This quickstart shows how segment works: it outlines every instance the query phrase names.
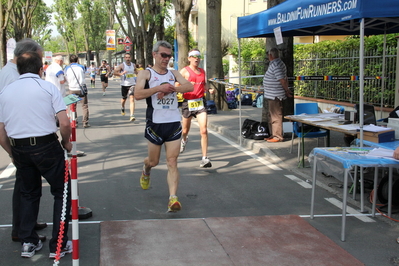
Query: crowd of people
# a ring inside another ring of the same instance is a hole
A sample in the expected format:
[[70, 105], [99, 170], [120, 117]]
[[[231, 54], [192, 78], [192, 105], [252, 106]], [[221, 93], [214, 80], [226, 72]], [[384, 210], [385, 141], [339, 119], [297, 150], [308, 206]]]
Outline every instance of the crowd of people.
[[[144, 160], [140, 183], [142, 189], [147, 190], [150, 186], [151, 169], [159, 164], [162, 145], [166, 147], [166, 162], [168, 170], [166, 176], [169, 192], [167, 207], [168, 212], [176, 212], [182, 208], [177, 195], [180, 176], [177, 165], [179, 154], [185, 150], [192, 117], [196, 117], [200, 123], [202, 155], [200, 167], [211, 167], [212, 165], [207, 155], [208, 140], [206, 102], [204, 96], [206, 92], [206, 81], [204, 69], [199, 68], [201, 57], [199, 50], [192, 50], [188, 55], [189, 65], [179, 72], [168, 65], [172, 55], [172, 45], [165, 41], [158, 41], [153, 48], [154, 65], [148, 65], [145, 70], [142, 65], [133, 63], [131, 53], [124, 54], [124, 62], [111, 69], [106, 60], [102, 61], [100, 66], [96, 67], [94, 62], [89, 67], [79, 64], [79, 57], [73, 54], [69, 56], [69, 65], [65, 66], [63, 56], [55, 56], [52, 63], [42, 63], [43, 48], [32, 39], [25, 39], [18, 42], [14, 51], [14, 56], [0, 72], [0, 144], [7, 153], [17, 169], [12, 202], [13, 207], [12, 240], [21, 242], [21, 256], [29, 258], [42, 248], [46, 238], [35, 231], [45, 228], [47, 224], [37, 222], [42, 186], [41, 178], [44, 177], [50, 185], [54, 199], [52, 236], [49, 242], [50, 258], [56, 258], [57, 241], [62, 221], [64, 225], [61, 243], [60, 258], [73, 251], [72, 242], [68, 240], [68, 224], [71, 205], [71, 196], [69, 172], [65, 170], [64, 150], [70, 152], [72, 148], [70, 137], [72, 131], [64, 99], [68, 94], [73, 94], [81, 98], [82, 114], [82, 123], [84, 128], [90, 127], [89, 120], [88, 95], [82, 94], [82, 86], [86, 86], [86, 74], [90, 77], [91, 88], [95, 87], [96, 75], [100, 76], [103, 95], [105, 97], [109, 77], [113, 75], [120, 78], [121, 92], [121, 114], [125, 116], [125, 105], [128, 97], [130, 105], [130, 121], [134, 121], [135, 100], [146, 99], [147, 107], [145, 119], [146, 123], [144, 135], [148, 142], [148, 155]], [[178, 106], [177, 93], [184, 94], [183, 109]], [[20, 97], [14, 97], [17, 90]], [[21, 111], [21, 105], [26, 107]], [[65, 185], [68, 191], [65, 195]]]
[[[181, 210], [182, 206], [177, 195], [180, 177], [178, 166], [178, 158], [187, 148], [192, 119], [196, 117], [200, 130], [201, 160], [199, 166], [203, 168], [213, 167], [208, 155], [208, 120], [205, 95], [208, 90], [205, 71], [200, 66], [202, 55], [198, 49], [190, 50], [187, 56], [189, 64], [178, 71], [169, 64], [172, 54], [172, 45], [165, 41], [159, 41], [154, 44], [152, 52], [154, 64], [143, 69], [142, 64], [134, 65], [131, 53], [125, 53], [123, 62], [112, 69], [104, 59], [98, 68], [93, 62], [88, 68], [80, 64], [78, 56], [73, 54], [69, 58], [69, 65], [63, 67], [64, 62], [62, 56], [55, 56], [51, 65], [42, 63], [43, 50], [41, 46], [29, 38], [18, 42], [14, 51], [14, 56], [0, 72], [0, 144], [7, 153], [17, 169], [12, 200], [13, 219], [11, 236], [12, 240], [21, 242], [21, 256], [29, 258], [42, 248], [46, 237], [39, 235], [36, 231], [45, 228], [47, 224], [37, 223], [42, 186], [41, 178], [44, 177], [50, 185], [54, 199], [52, 236], [49, 242], [50, 258], [56, 258], [57, 238], [63, 220], [64, 223], [60, 257], [73, 251], [72, 242], [68, 240], [68, 226], [71, 204], [71, 197], [69, 173], [65, 171], [64, 150], [70, 152], [72, 148], [70, 137], [72, 130], [63, 98], [68, 94], [73, 94], [81, 98], [82, 114], [82, 123], [84, 128], [90, 127], [89, 119], [88, 96], [82, 93], [82, 86], [86, 84], [85, 78], [88, 73], [91, 83], [91, 87], [95, 87], [96, 75], [100, 76], [103, 96], [105, 96], [109, 77], [113, 75], [120, 78], [121, 94], [120, 107], [121, 115], [125, 117], [125, 105], [128, 97], [130, 106], [130, 121], [135, 121], [135, 100], [146, 100], [146, 108], [144, 137], [147, 141], [147, 155], [144, 159], [139, 182], [142, 190], [148, 190], [151, 185], [151, 170], [159, 164], [162, 147], [165, 147], [167, 171], [165, 175], [168, 188], [167, 212], [176, 212]], [[293, 95], [288, 87], [286, 68], [279, 56], [279, 51], [273, 47], [268, 53], [270, 64], [264, 78], [264, 98], [268, 101], [270, 129], [271, 134], [267, 141], [273, 143], [282, 141], [282, 101]], [[177, 93], [183, 94], [183, 103], [179, 107]], [[394, 158], [399, 159], [399, 148], [392, 153]], [[67, 187], [67, 193], [63, 190]]]

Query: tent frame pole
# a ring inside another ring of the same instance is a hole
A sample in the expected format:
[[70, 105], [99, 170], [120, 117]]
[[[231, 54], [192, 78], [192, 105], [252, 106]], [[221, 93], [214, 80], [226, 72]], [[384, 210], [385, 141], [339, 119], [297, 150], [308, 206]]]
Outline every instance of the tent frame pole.
[[242, 129], [242, 122], [241, 103], [242, 97], [241, 90], [242, 78], [241, 80], [242, 72], [241, 74], [242, 70], [241, 63], [242, 65], [241, 54], [241, 38], [238, 38], [238, 57], [239, 65], [238, 63], [239, 73], [239, 94], [240, 98], [239, 105], [239, 133], [240, 137], [239, 138], [239, 145], [242, 146], [242, 133], [241, 135]]
[[364, 28], [365, 24], [364, 22], [364, 18], [361, 19], [360, 28], [360, 44], [359, 61], [360, 67], [359, 80], [360, 84], [359, 93], [359, 111], [358, 118], [359, 116], [360, 137], [360, 147], [363, 147], [363, 135], [364, 113], [364, 62]]

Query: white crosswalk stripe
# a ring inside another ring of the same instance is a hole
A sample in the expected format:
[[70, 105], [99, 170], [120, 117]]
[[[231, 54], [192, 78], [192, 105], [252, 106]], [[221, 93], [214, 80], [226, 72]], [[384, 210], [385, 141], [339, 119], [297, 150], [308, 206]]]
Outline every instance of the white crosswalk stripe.
[[[347, 213], [351, 214], [358, 219], [364, 222], [375, 222], [375, 220], [366, 216], [363, 214], [355, 210], [354, 208], [347, 206]], [[326, 200], [335, 206], [341, 209], [342, 211], [342, 201], [337, 200], [339, 199], [331, 198], [325, 198], [325, 200]]]
[[293, 175], [284, 175], [288, 178], [297, 183], [303, 187], [308, 189], [313, 187], [312, 186], [312, 185]]

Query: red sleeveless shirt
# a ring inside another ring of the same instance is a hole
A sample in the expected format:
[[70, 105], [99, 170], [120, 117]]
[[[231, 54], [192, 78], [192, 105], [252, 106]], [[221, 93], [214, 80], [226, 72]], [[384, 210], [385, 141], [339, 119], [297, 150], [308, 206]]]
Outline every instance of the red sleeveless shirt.
[[200, 70], [200, 74], [195, 73], [188, 65], [185, 69], [189, 72], [189, 76], [188, 81], [190, 82], [194, 82], [194, 90], [191, 92], [187, 92], [183, 94], [183, 97], [188, 100], [193, 99], [203, 98], [204, 97], [205, 89], [205, 71], [201, 68], [197, 68]]

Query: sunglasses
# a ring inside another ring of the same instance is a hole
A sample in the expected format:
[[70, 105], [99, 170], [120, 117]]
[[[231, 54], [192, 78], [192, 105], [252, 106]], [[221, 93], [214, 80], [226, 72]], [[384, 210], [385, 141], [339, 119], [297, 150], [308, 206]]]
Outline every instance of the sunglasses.
[[157, 53], [160, 54], [162, 58], [171, 58], [172, 56], [172, 54], [161, 53]]
[[203, 57], [200, 55], [194, 55], [189, 57], [192, 57], [200, 59]]

